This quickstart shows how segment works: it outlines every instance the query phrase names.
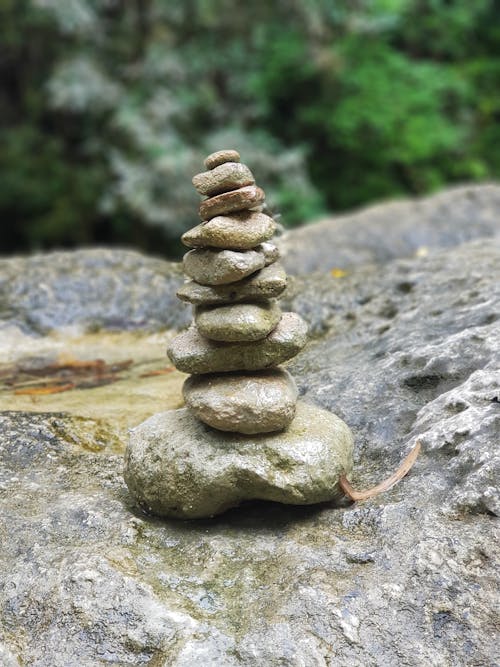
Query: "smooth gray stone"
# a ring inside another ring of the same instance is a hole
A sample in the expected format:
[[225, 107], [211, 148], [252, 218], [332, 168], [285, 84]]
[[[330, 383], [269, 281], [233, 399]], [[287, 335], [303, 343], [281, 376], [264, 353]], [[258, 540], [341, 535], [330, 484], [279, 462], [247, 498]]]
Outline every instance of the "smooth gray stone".
[[223, 343], [209, 340], [200, 334], [194, 325], [184, 332], [175, 337], [168, 348], [167, 353], [173, 364], [181, 371], [195, 374], [244, 370], [257, 370], [274, 366], [292, 358], [303, 348], [307, 340], [307, 325], [301, 317], [294, 313], [283, 313], [280, 321], [274, 330], [265, 338], [259, 341], [247, 343]]
[[265, 198], [265, 194], [262, 189], [254, 185], [250, 185], [228, 192], [217, 195], [203, 201], [199, 207], [199, 214], [202, 220], [209, 220], [216, 216], [243, 210], [251, 209], [262, 204]]
[[254, 184], [255, 180], [249, 168], [244, 164], [237, 162], [226, 162], [215, 167], [208, 171], [193, 176], [192, 183], [200, 195], [211, 196], [246, 186]]
[[195, 248], [200, 247], [210, 247], [237, 250], [250, 250], [259, 244], [268, 240], [275, 234], [276, 224], [272, 218], [262, 213], [254, 211], [244, 211], [226, 216], [217, 216], [208, 221], [206, 221], [184, 233], [181, 240], [186, 246]]
[[226, 162], [240, 162], [240, 155], [237, 150], [229, 149], [217, 151], [207, 156], [204, 162], [206, 169], [213, 169], [218, 166]]
[[185, 409], [173, 410], [155, 415], [132, 430], [126, 454], [124, 476], [131, 494], [145, 511], [161, 516], [190, 519], [214, 516], [249, 499], [271, 500], [279, 503], [305, 505], [334, 500], [342, 496], [338, 483], [341, 473], [349, 474], [352, 468], [353, 452], [353, 437], [347, 425], [336, 416], [313, 405], [299, 402], [296, 417], [286, 431], [264, 437], [222, 432], [210, 429]]
[[281, 310], [275, 301], [260, 303], [244, 303], [215, 306], [201, 306], [195, 307], [195, 323], [200, 333], [211, 340], [227, 342], [243, 342], [256, 341], [266, 337], [277, 325], [281, 318]]
[[187, 406], [196, 417], [208, 425], [219, 430], [249, 434], [266, 433], [282, 430], [288, 426], [294, 417], [298, 393], [294, 378], [282, 367], [249, 373], [230, 373], [191, 375], [183, 384], [183, 395]]
[[202, 249], [193, 249], [184, 255], [183, 264], [185, 273], [195, 281], [203, 285], [218, 285], [236, 282], [262, 268], [266, 265], [266, 254], [254, 250], [242, 251]]
[[177, 291], [178, 298], [195, 305], [213, 305], [225, 303], [233, 303], [243, 300], [265, 300], [280, 296], [286, 288], [287, 282], [287, 276], [282, 265], [276, 262], [260, 270], [248, 277], [238, 282], [227, 285], [213, 286], [203, 286], [192, 280], [185, 282]]

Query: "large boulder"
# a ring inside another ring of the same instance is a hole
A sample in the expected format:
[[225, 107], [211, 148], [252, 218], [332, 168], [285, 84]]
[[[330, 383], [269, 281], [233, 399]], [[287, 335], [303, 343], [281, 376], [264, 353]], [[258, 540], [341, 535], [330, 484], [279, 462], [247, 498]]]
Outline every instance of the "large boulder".
[[189, 320], [187, 309], [180, 304], [174, 293], [183, 282], [181, 267], [176, 263], [144, 256], [135, 251], [103, 249], [99, 248], [23, 256], [0, 260], [0, 329], [15, 326], [26, 333], [46, 333], [52, 330], [67, 329], [88, 331], [102, 328], [114, 330], [154, 330], [185, 325]]
[[291, 274], [302, 274], [314, 271], [349, 267], [373, 262], [384, 263], [395, 258], [435, 252], [443, 248], [456, 246], [468, 240], [500, 236], [500, 184], [486, 184], [455, 187], [431, 196], [409, 200], [386, 202], [352, 213], [329, 217], [287, 233], [280, 242], [286, 270]]
[[[409, 476], [383, 495], [355, 504], [347, 502], [303, 507], [261, 502], [243, 505], [211, 520], [185, 522], [152, 518], [136, 507], [121, 477], [126, 436], [102, 410], [99, 418], [55, 411], [40, 413], [44, 396], [0, 416], [0, 662], [45, 667], [152, 664], [165, 666], [296, 667], [347, 665], [492, 665], [498, 661], [496, 630], [498, 535], [494, 530], [500, 510], [498, 445], [500, 432], [500, 246], [492, 237], [417, 257], [361, 266], [338, 278], [326, 272], [294, 279], [286, 299], [311, 324], [314, 338], [289, 367], [305, 401], [339, 414], [355, 434], [355, 465], [352, 481], [356, 488], [369, 487], [388, 475], [419, 438], [423, 450]], [[115, 382], [116, 400], [128, 405], [128, 391]], [[42, 304], [37, 305], [37, 321], [45, 321]], [[4, 385], [2, 395], [20, 400]], [[46, 258], [48, 272], [53, 255]]]

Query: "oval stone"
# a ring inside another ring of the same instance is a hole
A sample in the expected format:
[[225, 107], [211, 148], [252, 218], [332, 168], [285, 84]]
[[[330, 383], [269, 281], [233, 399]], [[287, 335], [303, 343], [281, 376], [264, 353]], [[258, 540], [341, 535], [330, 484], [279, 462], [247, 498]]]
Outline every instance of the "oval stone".
[[224, 343], [210, 340], [200, 334], [194, 325], [174, 338], [167, 349], [167, 353], [172, 363], [182, 372], [196, 374], [244, 370], [250, 371], [272, 367], [282, 363], [297, 355], [307, 342], [307, 323], [297, 314], [292, 312], [282, 313], [281, 319], [275, 329], [265, 338], [258, 341], [245, 343]]
[[208, 221], [206, 221], [184, 233], [181, 240], [186, 246], [194, 248], [199, 247], [210, 247], [237, 250], [249, 250], [273, 237], [276, 229], [276, 224], [272, 218], [260, 212], [245, 211], [238, 213], [234, 213], [229, 216], [217, 216]]
[[210, 286], [201, 285], [192, 280], [188, 281], [181, 286], [177, 292], [178, 299], [196, 305], [219, 305], [225, 303], [236, 303], [242, 300], [252, 301], [265, 300], [280, 296], [287, 287], [287, 278], [286, 273], [282, 265], [276, 262], [260, 270], [239, 282], [226, 285]]
[[194, 186], [200, 195], [211, 196], [246, 186], [254, 184], [255, 180], [249, 168], [245, 165], [238, 162], [226, 162], [208, 171], [195, 175], [192, 180]]
[[266, 263], [264, 254], [251, 250], [241, 252], [229, 250], [196, 249], [184, 254], [183, 263], [185, 273], [194, 280], [202, 285], [218, 285], [236, 282], [264, 267]]
[[246, 342], [259, 340], [266, 337], [277, 325], [281, 318], [281, 310], [275, 301], [270, 301], [266, 303], [246, 303], [217, 306], [200, 306], [195, 308], [195, 320], [197, 328], [202, 335], [212, 340], [226, 342]]
[[256, 185], [251, 185], [217, 195], [200, 203], [199, 213], [202, 220], [209, 220], [218, 215], [249, 209], [257, 206], [264, 201], [265, 195], [264, 191]]
[[206, 169], [212, 169], [226, 162], [240, 162], [240, 155], [237, 150], [230, 149], [226, 149], [215, 152], [207, 156], [204, 162]]
[[249, 434], [266, 433], [282, 430], [290, 424], [294, 416], [298, 393], [296, 385], [291, 375], [285, 369], [277, 368], [252, 373], [191, 375], [183, 384], [183, 394], [186, 404], [193, 412], [196, 417], [208, 425], [219, 430]]

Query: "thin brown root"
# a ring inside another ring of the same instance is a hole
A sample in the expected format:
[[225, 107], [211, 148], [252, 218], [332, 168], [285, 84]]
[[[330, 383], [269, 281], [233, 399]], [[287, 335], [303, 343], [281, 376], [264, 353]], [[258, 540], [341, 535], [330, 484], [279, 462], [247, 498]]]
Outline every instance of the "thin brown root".
[[354, 501], [364, 500], [377, 495], [389, 489], [405, 476], [412, 467], [416, 460], [421, 449], [421, 444], [418, 440], [412, 449], [403, 461], [398, 469], [388, 478], [381, 483], [369, 489], [362, 491], [356, 491], [348, 481], [345, 475], [341, 476], [339, 482], [340, 486], [347, 497]]

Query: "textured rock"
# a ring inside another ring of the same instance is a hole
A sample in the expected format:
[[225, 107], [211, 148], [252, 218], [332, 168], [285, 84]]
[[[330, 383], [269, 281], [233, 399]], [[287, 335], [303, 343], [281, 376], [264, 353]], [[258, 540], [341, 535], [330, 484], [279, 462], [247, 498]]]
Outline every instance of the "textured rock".
[[218, 216], [195, 227], [185, 233], [182, 237], [182, 242], [189, 247], [211, 247], [238, 250], [248, 250], [271, 238], [275, 232], [276, 226], [272, 218], [262, 213], [251, 211], [247, 211], [227, 216]]
[[184, 382], [183, 393], [187, 405], [196, 417], [208, 425], [223, 431], [251, 434], [278, 431], [287, 427], [294, 417], [297, 398], [297, 389], [292, 376], [285, 369], [277, 368], [250, 374], [214, 374], [191, 376]]
[[[493, 237], [500, 207], [478, 187], [452, 228], [453, 200], [449, 192], [441, 210], [454, 244], [461, 234], [477, 234], [483, 222], [484, 239], [420, 257], [355, 268], [341, 279], [324, 273], [293, 280], [284, 298], [310, 321], [315, 338], [291, 366], [300, 392], [308, 401], [337, 412], [355, 432], [355, 464], [352, 482], [363, 489], [385, 478], [419, 436], [424, 448], [409, 476], [385, 494], [361, 503], [301, 507], [251, 502], [209, 521], [156, 520], [138, 511], [122, 480], [120, 445], [106, 421], [77, 420], [64, 414], [2, 413], [0, 421], [0, 663], [46, 667], [155, 664], [176, 667], [335, 666], [339, 665], [444, 666], [494, 665], [498, 663], [498, 518], [500, 466], [499, 442], [499, 374], [500, 250]], [[55, 255], [36, 255], [36, 271], [27, 259], [15, 266], [29, 271], [24, 276], [4, 271], [5, 291], [15, 317], [24, 298], [23, 323], [38, 328], [70, 316], [63, 308], [78, 302], [77, 321], [105, 318], [107, 302], [97, 303], [99, 288], [114, 309], [122, 302], [124, 326], [130, 326], [137, 308], [153, 317], [171, 318], [183, 308], [172, 305], [168, 313], [158, 309], [156, 290], [161, 278], [148, 267], [168, 264], [131, 254], [130, 276], [121, 251], [105, 251], [107, 283], [94, 278], [88, 252], [65, 253], [69, 291], [39, 296], [45, 271], [52, 286]], [[121, 411], [131, 405], [127, 386], [120, 382], [107, 386]], [[385, 244], [396, 247], [399, 228], [396, 222], [385, 230]], [[154, 280], [153, 295], [146, 288], [139, 304], [141, 281]], [[50, 336], [33, 337], [33, 346], [53, 343]], [[39, 396], [27, 410], [39, 410], [47, 397]], [[116, 284], [106, 266], [116, 261]], [[31, 302], [35, 324], [29, 321]]]
[[251, 250], [242, 252], [227, 250], [195, 249], [185, 254], [183, 262], [185, 273], [197, 282], [203, 285], [215, 285], [226, 284], [238, 281], [265, 266], [266, 262], [266, 257], [263, 253]]
[[229, 149], [231, 150], [221, 150], [211, 154], [205, 159], [205, 167], [208, 169], [213, 169], [218, 166], [226, 162], [240, 162], [240, 157], [239, 153], [235, 150]]
[[266, 303], [246, 303], [215, 306], [199, 306], [195, 308], [195, 323], [200, 333], [211, 340], [227, 342], [242, 342], [257, 341], [266, 337], [277, 325], [281, 317], [281, 310], [275, 301], [270, 301]]
[[263, 437], [213, 431], [200, 422], [185, 409], [155, 415], [132, 431], [125, 464], [125, 480], [132, 494], [145, 509], [158, 515], [185, 518], [204, 517], [220, 513], [249, 499], [262, 499], [294, 504], [310, 504], [337, 499], [342, 495], [337, 484], [340, 474], [351, 471], [353, 442], [349, 428], [334, 415], [305, 403], [298, 403], [296, 418], [285, 432]]
[[176, 337], [168, 347], [167, 354], [174, 365], [182, 372], [197, 374], [216, 372], [248, 370], [256, 370], [281, 364], [297, 354], [305, 345], [307, 338], [307, 326], [303, 319], [294, 313], [283, 313], [280, 321], [275, 329], [265, 338], [259, 341], [244, 344], [224, 343], [209, 340], [198, 333], [197, 329], [193, 326]]
[[202, 220], [209, 220], [215, 216], [235, 212], [252, 208], [257, 206], [263, 202], [265, 197], [264, 191], [258, 187], [253, 185], [244, 187], [228, 192], [220, 194], [203, 201], [200, 205], [199, 210], [199, 214]]
[[183, 283], [182, 269], [179, 264], [144, 256], [137, 252], [106, 249], [91, 249], [68, 252], [57, 252], [0, 260], [0, 326], [18, 327], [24, 333], [41, 333], [70, 327], [75, 331], [95, 330], [100, 328], [116, 330], [156, 330], [167, 327], [183, 327], [189, 322], [189, 314], [175, 299], [175, 289]]
[[374, 262], [385, 263], [395, 258], [436, 253], [441, 248], [452, 247], [477, 238], [499, 237], [500, 184], [486, 184], [450, 188], [438, 194], [418, 199], [382, 203], [353, 213], [331, 217], [288, 232], [279, 242], [285, 261], [285, 268], [292, 275], [356, 266]]
[[226, 162], [222, 164], [212, 168], [208, 171], [195, 175], [192, 180], [194, 186], [200, 194], [210, 196], [254, 184], [255, 180], [249, 168], [245, 165], [238, 162]]
[[197, 305], [211, 305], [248, 300], [264, 300], [281, 295], [287, 286], [287, 276], [281, 264], [273, 263], [236, 284], [216, 286], [206, 286], [200, 285], [190, 280], [183, 284], [177, 291], [178, 299]]

